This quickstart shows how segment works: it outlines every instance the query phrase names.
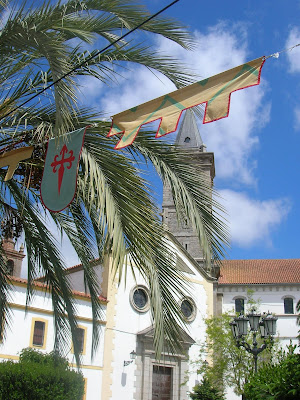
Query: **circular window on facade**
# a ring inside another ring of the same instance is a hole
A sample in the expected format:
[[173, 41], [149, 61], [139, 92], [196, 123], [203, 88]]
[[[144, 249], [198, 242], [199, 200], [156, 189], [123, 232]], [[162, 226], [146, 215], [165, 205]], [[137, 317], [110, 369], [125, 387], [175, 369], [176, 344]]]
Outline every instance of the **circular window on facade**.
[[144, 312], [148, 311], [150, 305], [149, 300], [149, 296], [148, 289], [144, 286], [140, 286], [140, 285], [133, 288], [130, 293], [130, 302], [134, 309], [140, 312]]
[[186, 298], [182, 300], [181, 305], [181, 311], [185, 319], [190, 322], [194, 320], [196, 316], [196, 306], [193, 300], [189, 298]]

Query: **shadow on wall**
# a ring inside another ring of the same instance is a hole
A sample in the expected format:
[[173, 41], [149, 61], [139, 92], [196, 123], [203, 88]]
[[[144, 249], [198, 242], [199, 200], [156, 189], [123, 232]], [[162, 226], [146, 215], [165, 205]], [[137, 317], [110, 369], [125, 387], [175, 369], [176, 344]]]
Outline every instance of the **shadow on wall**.
[[127, 375], [124, 371], [121, 376], [121, 384], [124, 388], [125, 385], [126, 387]]

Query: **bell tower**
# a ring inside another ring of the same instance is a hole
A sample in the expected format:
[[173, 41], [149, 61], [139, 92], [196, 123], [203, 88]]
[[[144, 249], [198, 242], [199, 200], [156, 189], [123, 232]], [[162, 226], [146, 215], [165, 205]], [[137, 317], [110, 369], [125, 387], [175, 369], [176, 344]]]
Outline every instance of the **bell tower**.
[[[195, 164], [195, 168], [201, 169], [205, 174], [211, 183], [211, 188], [213, 185], [213, 180], [215, 176], [214, 153], [206, 151], [206, 147], [203, 142], [197, 125], [195, 116], [193, 111], [189, 109], [185, 111], [185, 113], [177, 135], [175, 143], [189, 151]], [[169, 230], [184, 248], [197, 262], [202, 263], [203, 261], [203, 255], [198, 236], [191, 226], [187, 223], [181, 224], [177, 221], [177, 216], [171, 190], [169, 185], [165, 184], [163, 188], [163, 200], [162, 209], [163, 221], [167, 226]]]
[[7, 261], [7, 272], [8, 274], [16, 277], [20, 277], [21, 273], [22, 261], [25, 256], [24, 251], [24, 247], [25, 246], [21, 245], [19, 251], [15, 249], [15, 244], [12, 238], [8, 237], [9, 238], [4, 238], [2, 241], [2, 245], [5, 255], [5, 257]]

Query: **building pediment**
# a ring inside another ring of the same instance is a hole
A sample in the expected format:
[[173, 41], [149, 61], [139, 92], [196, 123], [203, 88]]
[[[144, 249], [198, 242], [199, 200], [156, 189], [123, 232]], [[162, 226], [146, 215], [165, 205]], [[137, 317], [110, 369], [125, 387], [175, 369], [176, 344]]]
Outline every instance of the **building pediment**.
[[[153, 341], [154, 337], [154, 325], [150, 325], [149, 327], [137, 333], [138, 338], [143, 341], [149, 341], [149, 340]], [[181, 340], [184, 345], [188, 345], [190, 346], [194, 344], [195, 342], [195, 340], [184, 330], [180, 327], [179, 330], [180, 330]]]

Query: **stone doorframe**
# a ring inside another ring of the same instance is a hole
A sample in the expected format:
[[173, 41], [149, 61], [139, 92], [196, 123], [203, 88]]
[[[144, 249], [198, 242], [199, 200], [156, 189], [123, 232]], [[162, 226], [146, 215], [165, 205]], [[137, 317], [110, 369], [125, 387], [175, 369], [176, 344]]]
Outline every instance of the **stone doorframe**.
[[135, 362], [136, 363], [135, 378], [135, 390], [133, 398], [135, 400], [152, 400], [152, 384], [153, 366], [164, 366], [172, 368], [172, 400], [188, 400], [187, 393], [187, 387], [184, 383], [186, 380], [186, 373], [188, 369], [188, 352], [191, 345], [196, 342], [182, 329], [182, 342], [183, 350], [181, 353], [175, 354], [163, 353], [159, 361], [155, 359], [155, 354], [153, 344], [153, 338], [154, 330], [153, 326], [151, 326], [137, 334], [137, 347], [136, 351], [137, 355]]

